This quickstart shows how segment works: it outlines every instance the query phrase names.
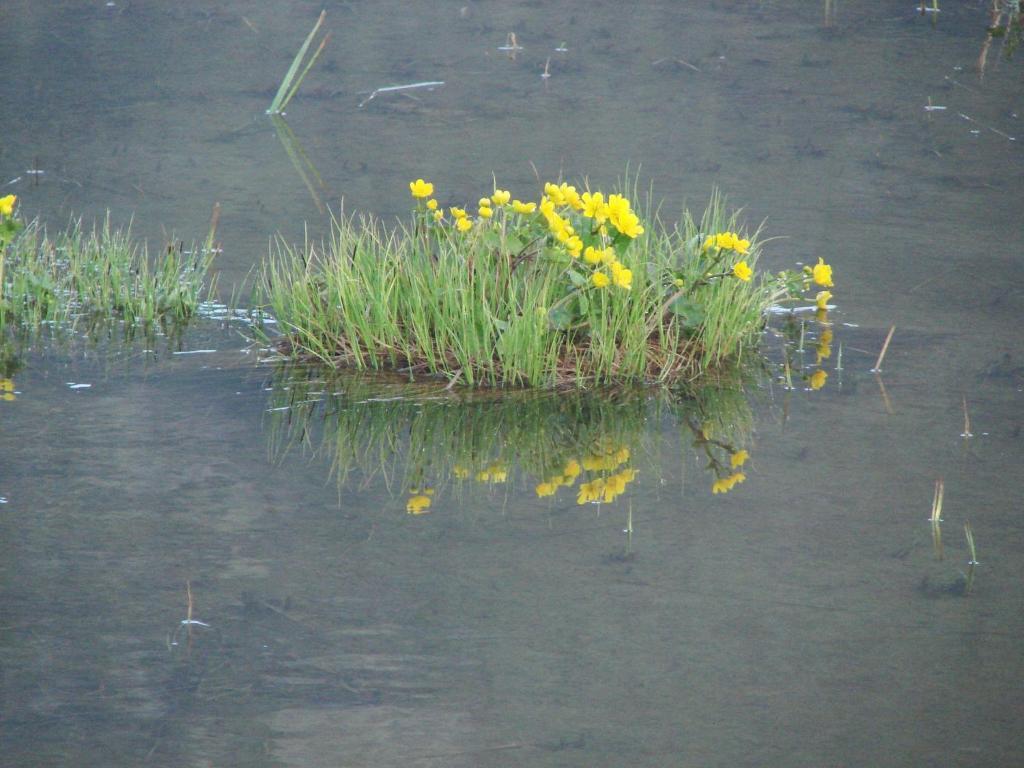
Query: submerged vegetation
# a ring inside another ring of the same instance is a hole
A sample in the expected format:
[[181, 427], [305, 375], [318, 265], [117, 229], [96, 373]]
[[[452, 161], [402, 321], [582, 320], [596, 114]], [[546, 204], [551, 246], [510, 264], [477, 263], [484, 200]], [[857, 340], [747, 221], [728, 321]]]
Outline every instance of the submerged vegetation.
[[[410, 376], [431, 375], [468, 385], [580, 386], [689, 380], [727, 364], [739, 363], [757, 345], [770, 307], [798, 299], [813, 286], [832, 287], [832, 269], [822, 260], [800, 272], [756, 273], [761, 237], [739, 234], [737, 217], [716, 194], [699, 221], [685, 211], [677, 223], [665, 225], [647, 209], [637, 212], [625, 194], [582, 191], [568, 184], [547, 183], [538, 202], [522, 202], [498, 187], [477, 202], [475, 217], [462, 207], [444, 208], [434, 196], [433, 184], [417, 178], [409, 187], [416, 204], [412, 224], [390, 231], [372, 217], [336, 217], [328, 242], [296, 248], [280, 241], [260, 275], [261, 300], [286, 332], [275, 344], [287, 357], [360, 370], [395, 370]], [[825, 289], [813, 299], [823, 309], [833, 295]]]
[[0, 197], [0, 333], [7, 335], [27, 332], [44, 325], [61, 328], [123, 320], [125, 335], [132, 336], [138, 328], [147, 331], [189, 319], [196, 311], [205, 292], [214, 290], [208, 275], [213, 256], [212, 236], [203, 248], [188, 252], [181, 243], [170, 245], [155, 259], [150, 259], [145, 247], [133, 241], [129, 231], [112, 228], [109, 220], [87, 231], [78, 220], [66, 230], [52, 237], [36, 220], [23, 225], [14, 211], [15, 196]]

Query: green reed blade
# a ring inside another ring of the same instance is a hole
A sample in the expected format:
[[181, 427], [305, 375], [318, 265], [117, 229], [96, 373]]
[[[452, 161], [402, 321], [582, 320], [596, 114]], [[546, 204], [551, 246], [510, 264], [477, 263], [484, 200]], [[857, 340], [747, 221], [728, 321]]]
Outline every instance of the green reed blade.
[[291, 90], [292, 85], [301, 64], [312, 41], [323, 22], [327, 12], [324, 10], [296, 55], [283, 80], [267, 112], [269, 114], [280, 114], [287, 102], [286, 96]]
[[322, 41], [317, 50], [312, 56], [288, 93], [280, 106], [280, 111], [284, 111], [290, 101], [297, 91], [309, 71], [316, 62], [330, 38], [330, 33]]

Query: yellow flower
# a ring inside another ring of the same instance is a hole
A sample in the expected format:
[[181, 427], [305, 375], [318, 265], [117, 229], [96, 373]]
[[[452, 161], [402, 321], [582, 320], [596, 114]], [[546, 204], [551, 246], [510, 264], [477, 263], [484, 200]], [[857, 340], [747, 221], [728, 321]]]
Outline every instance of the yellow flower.
[[566, 479], [565, 485], [570, 485], [574, 482], [576, 477], [580, 474], [581, 470], [579, 462], [575, 459], [570, 459], [563, 469], [563, 475]]
[[456, 227], [459, 232], [465, 232], [469, 231], [472, 227], [472, 221], [465, 217], [459, 217], [456, 222]]
[[550, 200], [553, 206], [562, 206], [566, 204], [564, 196], [560, 187], [550, 182], [545, 184], [544, 189], [545, 193]]
[[822, 360], [830, 358], [831, 354], [831, 343], [833, 339], [833, 334], [831, 329], [826, 329], [821, 333], [816, 350], [817, 356], [817, 362], [820, 364]]
[[408, 500], [406, 508], [408, 513], [414, 515], [419, 515], [428, 512], [431, 504], [431, 497], [425, 494], [414, 495]]
[[753, 272], [746, 261], [741, 261], [733, 266], [732, 272], [736, 277], [745, 282], [750, 282]]
[[742, 466], [749, 458], [748, 450], [742, 449], [730, 455], [730, 464], [732, 468], [736, 468]]
[[631, 289], [632, 279], [633, 275], [631, 270], [616, 261], [611, 263], [612, 279], [616, 286], [629, 290]]
[[610, 280], [608, 276], [602, 272], [598, 271], [593, 273], [591, 279], [594, 286], [598, 288], [603, 288], [609, 285]]
[[432, 211], [438, 210], [438, 201], [435, 199], [430, 199], [426, 204], [427, 208]]
[[7, 392], [9, 393], [14, 391], [14, 381], [8, 378], [3, 378], [5, 379], [0, 379], [0, 392]]
[[599, 500], [604, 490], [605, 480], [598, 478], [590, 482], [581, 484], [579, 488], [577, 499], [577, 504], [581, 505]]
[[818, 262], [812, 269], [813, 278], [814, 282], [824, 287], [829, 288], [834, 286], [832, 279], [832, 267], [824, 263], [823, 259], [819, 257]]
[[17, 199], [17, 195], [9, 194], [3, 197], [0, 197], [0, 215], [9, 216], [12, 214]]
[[571, 257], [578, 258], [582, 249], [582, 240], [576, 235], [571, 235], [565, 240], [565, 245]]
[[0, 398], [5, 401], [16, 401], [16, 395], [11, 392], [5, 392]]
[[827, 372], [821, 369], [818, 369], [810, 376], [809, 385], [812, 390], [820, 390], [826, 383], [828, 376]]
[[744, 472], [736, 472], [727, 477], [716, 479], [712, 487], [713, 494], [724, 493], [728, 492], [737, 484], [744, 482], [746, 478]]
[[545, 497], [554, 495], [557, 490], [558, 486], [556, 483], [546, 481], [538, 484], [535, 488], [536, 495], [539, 497]]
[[480, 206], [478, 212], [480, 217], [484, 219], [490, 219], [493, 215], [493, 209], [488, 206]]
[[574, 229], [568, 221], [560, 218], [555, 217], [558, 220], [551, 220], [550, 225], [553, 233], [558, 241], [566, 245], [570, 239], [575, 233]]
[[585, 192], [581, 197], [583, 205], [583, 212], [584, 216], [595, 219], [598, 223], [602, 223], [607, 217], [607, 210], [603, 194], [600, 192], [591, 193]]
[[456, 464], [453, 468], [453, 473], [457, 478], [462, 480], [467, 479], [470, 475], [470, 469], [465, 466], [460, 464]]
[[629, 210], [619, 215], [609, 217], [612, 224], [623, 234], [631, 238], [635, 238], [644, 232], [644, 228], [640, 223], [639, 217], [634, 213]]
[[500, 206], [507, 204], [510, 201], [511, 195], [509, 191], [501, 190], [496, 189], [492, 195], [491, 199], [495, 205]]
[[816, 306], [818, 310], [826, 310], [828, 301], [832, 298], [833, 294], [828, 290], [818, 292], [815, 298]]
[[518, 200], [512, 200], [512, 206], [515, 213], [522, 214], [531, 214], [537, 209], [536, 203], [531, 202], [525, 203]]
[[574, 186], [563, 183], [560, 187], [561, 193], [566, 204], [567, 204], [576, 210], [582, 210], [584, 206], [582, 199]]
[[430, 197], [433, 193], [434, 187], [432, 183], [426, 182], [421, 178], [409, 183], [410, 192], [414, 198], [422, 199]]
[[444, 217], [443, 211], [439, 210], [435, 210], [433, 214], [433, 218], [438, 222], [442, 221]]
[[450, 211], [453, 217], [457, 219], [462, 219], [467, 217], [467, 213], [464, 209], [457, 207], [451, 207]]
[[587, 246], [583, 254], [583, 257], [586, 262], [590, 264], [597, 264], [602, 262], [604, 258], [604, 251], [601, 249], [597, 249], [592, 246]]

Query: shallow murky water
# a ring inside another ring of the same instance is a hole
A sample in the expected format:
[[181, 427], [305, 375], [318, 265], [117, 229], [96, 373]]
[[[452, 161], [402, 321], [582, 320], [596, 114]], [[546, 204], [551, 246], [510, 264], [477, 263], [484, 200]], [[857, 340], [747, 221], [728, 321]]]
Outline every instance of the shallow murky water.
[[[5, 359], [0, 406], [0, 736], [6, 765], [308, 765], [315, 766], [1013, 765], [1024, 761], [1021, 642], [1024, 571], [1020, 479], [1023, 372], [1021, 63], [992, 42], [980, 77], [988, 3], [944, 1], [935, 24], [908, 2], [652, 2], [625, 15], [619, 4], [510, 2], [443, 6], [348, 2], [327, 5], [331, 42], [277, 131], [263, 113], [320, 5], [222, 2], [216, 5], [8, 2], [0, 13], [1, 189], [52, 224], [105, 212], [159, 241], [164, 228], [203, 237], [214, 202], [221, 202], [222, 285], [242, 280], [276, 231], [291, 239], [324, 231], [327, 206], [401, 215], [409, 178], [428, 176], [453, 204], [478, 198], [493, 172], [517, 193], [531, 194], [536, 169], [607, 186], [631, 164], [670, 210], [721, 187], [754, 223], [767, 216], [771, 267], [825, 256], [837, 268], [839, 308], [827, 385], [818, 392], [759, 378], [744, 397], [728, 386], [680, 404], [647, 398], [528, 397], [508, 403], [385, 382], [302, 380], [260, 364], [237, 328], [199, 327], [181, 341], [111, 348], [42, 346]], [[712, 495], [718, 463], [742, 445], [751, 453], [743, 485]], [[285, 151], [289, 130], [319, 174], [315, 200]], [[376, 87], [427, 80], [445, 81], [437, 90], [365, 99]], [[617, 476], [607, 504], [578, 504], [582, 484]], [[939, 543], [928, 521], [936, 479], [946, 486]], [[879, 377], [870, 371], [890, 324], [898, 326]], [[980, 564], [971, 570], [963, 527], [971, 523]], [[523, 48], [513, 59], [499, 49], [512, 31]]]

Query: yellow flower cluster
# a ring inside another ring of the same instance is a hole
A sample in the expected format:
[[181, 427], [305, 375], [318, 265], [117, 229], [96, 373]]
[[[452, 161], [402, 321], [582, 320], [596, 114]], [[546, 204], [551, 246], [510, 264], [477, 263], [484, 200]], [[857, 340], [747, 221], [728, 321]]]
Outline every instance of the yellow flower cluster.
[[[494, 220], [499, 210], [522, 217], [517, 222], [538, 213], [546, 224], [549, 236], [573, 259], [583, 258], [591, 268], [589, 284], [598, 289], [613, 286], [626, 290], [632, 289], [633, 271], [621, 263], [616, 256], [614, 232], [633, 240], [645, 231], [640, 218], [631, 208], [630, 201], [622, 195], [612, 194], [606, 198], [602, 192], [579, 192], [572, 184], [547, 182], [539, 203], [513, 199], [510, 191], [496, 188], [491, 195], [478, 200], [476, 220], [471, 219], [465, 209], [457, 207], [449, 208], [453, 226], [458, 233], [468, 233], [476, 226]], [[425, 205], [427, 215], [437, 224], [444, 223], [445, 213], [433, 197], [434, 185], [421, 178], [409, 183], [410, 194]], [[577, 226], [584, 227], [584, 220], [590, 220], [585, 226], [585, 231], [577, 231]], [[573, 216], [578, 219], [574, 227]]]
[[581, 505], [596, 502], [611, 503], [626, 490], [627, 485], [635, 479], [637, 473], [636, 469], [628, 468], [604, 478], [600, 477], [580, 485], [577, 497], [577, 504]]
[[722, 250], [731, 250], [741, 255], [745, 255], [749, 252], [750, 242], [748, 239], [742, 239], [735, 233], [729, 231], [711, 235], [706, 238], [703, 245], [704, 249], [709, 249], [716, 248]]
[[[750, 243], [748, 239], [742, 238], [734, 232], [726, 231], [707, 236], [703, 242], [702, 248], [706, 251], [716, 250], [720, 253], [724, 251], [731, 251], [740, 255], [745, 255], [749, 253]], [[740, 260], [732, 266], [730, 273], [741, 281], [750, 282], [753, 275], [753, 270], [746, 260]]]
[[425, 488], [421, 490], [415, 489], [410, 489], [411, 496], [407, 503], [406, 508], [408, 514], [414, 515], [418, 515], [427, 513], [431, 504], [431, 497], [434, 493], [433, 489]]
[[582, 461], [583, 468], [589, 471], [594, 471], [603, 470], [610, 471], [615, 469], [629, 460], [630, 456], [629, 448], [625, 446], [616, 447], [611, 447], [604, 451], [590, 454], [584, 457]]
[[10, 216], [13, 212], [17, 197], [15, 194], [9, 194], [3, 197], [0, 197], [0, 215], [6, 216]]
[[713, 484], [712, 489], [713, 494], [725, 493], [729, 491], [736, 485], [745, 481], [746, 477], [743, 472], [735, 472], [726, 477], [716, 479]]
[[574, 459], [570, 459], [566, 464], [560, 474], [554, 475], [543, 481], [535, 487], [535, 491], [538, 497], [544, 497], [553, 495], [557, 492], [558, 488], [563, 486], [570, 487], [574, 484], [581, 471], [579, 462]]
[[0, 379], [0, 400], [8, 401], [12, 401], [16, 400], [15, 387], [13, 380], [8, 378]]
[[[567, 462], [561, 473], [545, 479], [534, 488], [538, 497], [546, 497], [554, 495], [560, 487], [572, 487], [582, 471], [593, 472], [613, 472], [629, 461], [631, 453], [628, 447], [604, 440], [602, 445], [579, 460], [572, 459]], [[596, 477], [580, 484], [576, 500], [579, 505], [595, 502], [611, 503], [625, 491], [627, 485], [635, 479], [637, 471], [631, 468], [623, 468], [611, 475]]]

